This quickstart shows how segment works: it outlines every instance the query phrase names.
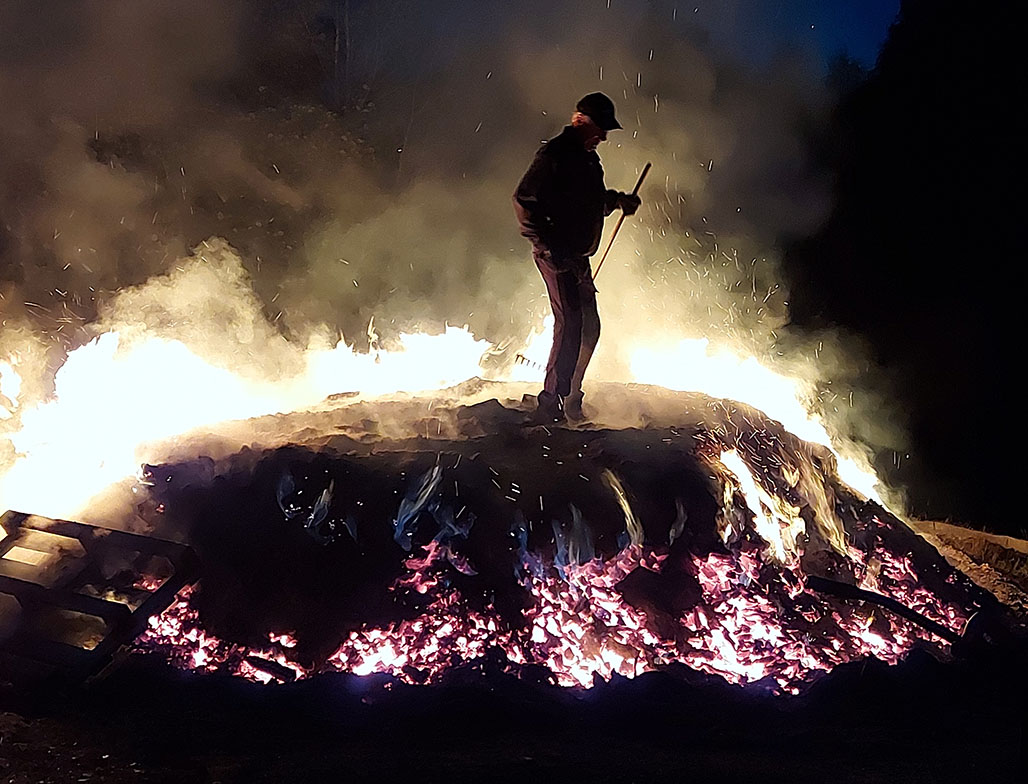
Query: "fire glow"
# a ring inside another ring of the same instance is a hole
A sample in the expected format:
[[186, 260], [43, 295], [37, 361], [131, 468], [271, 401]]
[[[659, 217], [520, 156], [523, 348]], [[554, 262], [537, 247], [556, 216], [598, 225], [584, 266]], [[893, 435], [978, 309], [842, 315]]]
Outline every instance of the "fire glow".
[[[512, 672], [541, 666], [559, 686], [590, 687], [598, 678], [631, 677], [677, 663], [742, 684], [759, 682], [776, 691], [795, 692], [836, 665], [870, 655], [895, 663], [917, 642], [938, 647], [941, 641], [906, 620], [824, 599], [805, 590], [801, 556], [810, 525], [862, 586], [890, 595], [953, 631], [962, 628], [967, 615], [920, 586], [915, 565], [884, 547], [853, 548], [822, 487], [806, 494], [810, 515], [806, 521], [751, 455], [726, 442], [707, 455], [711, 474], [723, 486], [723, 508], [718, 531], [726, 551], [692, 555], [676, 566], [693, 576], [700, 590], [692, 605], [666, 618], [626, 600], [617, 586], [638, 570], [662, 575], [680, 527], [663, 547], [645, 542], [624, 488], [611, 472], [605, 479], [625, 517], [625, 544], [613, 557], [593, 557], [592, 548], [575, 541], [564, 554], [531, 553], [520, 543], [514, 565], [527, 600], [519, 618], [503, 617], [492, 605], [473, 608], [446, 577], [447, 570], [475, 573], [452, 542], [434, 541], [405, 561], [406, 572], [390, 590], [421, 597], [416, 614], [382, 626], [363, 626], [348, 632], [332, 655], [319, 662], [297, 661], [294, 636], [281, 630], [268, 635], [267, 645], [253, 647], [225, 641], [205, 631], [189, 590], [151, 623], [136, 649], [158, 652], [185, 669], [225, 672], [263, 682], [293, 680], [335, 670], [360, 675], [383, 672], [410, 683], [433, 682], [459, 666], [487, 659]], [[138, 337], [124, 344], [118, 333], [106, 333], [70, 354], [57, 375], [52, 399], [31, 406], [21, 399], [17, 357], [0, 363], [0, 390], [17, 460], [0, 481], [2, 505], [57, 517], [74, 517], [104, 488], [132, 476], [149, 457], [148, 444], [221, 422], [309, 408], [333, 393], [346, 392], [360, 399], [446, 387], [482, 374], [481, 358], [499, 350], [464, 329], [450, 327], [441, 335], [400, 335], [392, 350], [357, 351], [345, 343], [307, 349], [302, 373], [272, 381], [249, 380], [209, 363], [180, 341]], [[774, 374], [755, 361], [711, 352], [706, 341], [682, 341], [669, 356], [638, 350], [632, 363], [634, 381], [685, 390], [700, 389], [766, 409], [790, 429], [827, 444], [825, 429], [804, 408], [803, 384]], [[802, 470], [778, 460], [778, 470], [787, 486], [799, 487]], [[874, 475], [858, 476], [857, 490], [873, 492]], [[532, 338], [531, 353], [549, 339], [545, 328]], [[874, 517], [866, 526], [888, 525]]]
[[[6, 435], [19, 457], [0, 480], [0, 507], [71, 519], [83, 513], [90, 499], [112, 484], [137, 475], [140, 465], [153, 459], [147, 449], [151, 444], [222, 422], [304, 409], [337, 392], [356, 392], [368, 397], [395, 392], [411, 392], [448, 386], [476, 375], [487, 342], [476, 339], [468, 330], [450, 327], [442, 335], [400, 334], [395, 351], [357, 352], [343, 341], [330, 348], [312, 348], [305, 354], [306, 370], [297, 377], [257, 382], [208, 363], [180, 341], [151, 338], [123, 346], [118, 332], [105, 333], [71, 353], [56, 374], [53, 398], [20, 412], [21, 428]], [[11, 363], [0, 363], [0, 387], [15, 408], [21, 380]]]
[[[269, 646], [253, 648], [233, 645], [206, 634], [192, 605], [190, 588], [162, 615], [151, 619], [150, 628], [137, 643], [138, 651], [157, 652], [184, 669], [229, 673], [264, 682], [305, 678], [324, 672], [385, 673], [407, 683], [429, 683], [494, 651], [503, 670], [516, 673], [528, 665], [544, 668], [558, 686], [586, 688], [616, 675], [629, 678], [677, 663], [742, 684], [760, 682], [775, 692], [795, 693], [835, 666], [870, 655], [893, 664], [916, 643], [939, 647], [942, 641], [901, 618], [833, 603], [805, 590], [798, 560], [784, 567], [773, 562], [770, 546], [762, 551], [736, 542], [730, 553], [691, 557], [686, 569], [698, 579], [702, 596], [668, 626], [625, 600], [617, 585], [639, 568], [660, 575], [669, 549], [630, 543], [613, 557], [563, 565], [519, 548], [516, 567], [530, 603], [514, 624], [490, 606], [474, 610], [445, 577], [455, 561], [448, 547], [432, 540], [419, 555], [406, 559], [406, 573], [393, 584], [391, 591], [423, 597], [419, 614], [382, 627], [363, 627], [350, 633], [321, 665], [303, 664], [290, 657], [297, 641], [289, 634], [270, 635]], [[879, 543], [869, 554], [851, 548], [848, 557], [861, 586], [883, 591], [955, 632], [968, 620], [959, 608], [944, 603], [918, 584], [918, 575], [909, 558], [897, 558]], [[868, 525], [883, 528], [888, 524], [874, 517]]]
[[[141, 464], [154, 461], [149, 448], [155, 443], [222, 422], [303, 410], [338, 392], [354, 393], [363, 398], [444, 388], [483, 374], [481, 359], [499, 349], [463, 328], [449, 327], [441, 334], [400, 334], [391, 350], [357, 351], [341, 339], [332, 347], [310, 347], [304, 354], [305, 369], [296, 376], [259, 381], [242, 377], [210, 363], [181, 341], [158, 338], [135, 339], [126, 345], [117, 332], [105, 333], [70, 353], [56, 375], [52, 398], [35, 404], [19, 402], [21, 380], [14, 356], [0, 363], [1, 418], [7, 420], [9, 440], [16, 458], [0, 480], [0, 507], [71, 519], [84, 513], [90, 500], [109, 486], [136, 475]], [[707, 340], [684, 340], [666, 357], [644, 348], [633, 353], [632, 381], [738, 400], [767, 413], [804, 438], [831, 448], [831, 442], [822, 424], [804, 408], [803, 383], [769, 371], [754, 360], [709, 352]], [[850, 460], [839, 458], [839, 475], [862, 494], [876, 499], [874, 473]], [[532, 335], [526, 356], [542, 356], [551, 334], [545, 327]], [[501, 380], [536, 380], [542, 375], [537, 369], [515, 364]], [[675, 368], [689, 367], [689, 374]]]

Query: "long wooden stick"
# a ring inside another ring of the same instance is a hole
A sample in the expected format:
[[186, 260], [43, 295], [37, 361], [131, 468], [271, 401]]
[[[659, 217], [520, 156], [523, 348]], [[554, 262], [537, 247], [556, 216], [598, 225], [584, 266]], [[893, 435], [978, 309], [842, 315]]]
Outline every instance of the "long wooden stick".
[[[626, 215], [623, 210], [599, 263], [593, 275], [594, 281], [598, 275], [601, 268], [626, 217]], [[632, 192], [632, 196], [637, 196], [640, 189], [647, 174], [651, 167], [651, 163], [647, 162]]]
[[850, 600], [865, 601], [883, 607], [920, 626], [928, 631], [952, 644], [960, 640], [962, 636], [901, 603], [892, 597], [874, 592], [852, 585], [810, 574], [806, 580], [806, 586], [812, 590]]

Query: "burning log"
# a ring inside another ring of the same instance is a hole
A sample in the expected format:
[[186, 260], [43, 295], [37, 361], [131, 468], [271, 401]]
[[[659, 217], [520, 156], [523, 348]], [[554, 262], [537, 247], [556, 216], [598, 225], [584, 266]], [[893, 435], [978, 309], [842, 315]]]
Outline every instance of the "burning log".
[[891, 611], [952, 644], [962, 640], [962, 635], [941, 624], [934, 621], [907, 607], [892, 597], [880, 594], [845, 583], [817, 576], [812, 574], [806, 581], [807, 587], [812, 590], [850, 600], [869, 602], [887, 609]]

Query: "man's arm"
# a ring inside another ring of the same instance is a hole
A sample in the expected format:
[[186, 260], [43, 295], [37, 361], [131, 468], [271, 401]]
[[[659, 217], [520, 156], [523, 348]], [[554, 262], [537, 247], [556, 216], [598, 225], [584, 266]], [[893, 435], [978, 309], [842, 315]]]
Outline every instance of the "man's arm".
[[519, 184], [514, 195], [515, 210], [522, 229], [521, 233], [533, 242], [549, 246], [552, 239], [553, 220], [552, 197], [556, 172], [556, 162], [553, 156], [545, 154], [545, 148], [537, 153], [531, 165]]
[[605, 194], [604, 203], [604, 217], [608, 216], [618, 207], [620, 192], [613, 189], [607, 189]]

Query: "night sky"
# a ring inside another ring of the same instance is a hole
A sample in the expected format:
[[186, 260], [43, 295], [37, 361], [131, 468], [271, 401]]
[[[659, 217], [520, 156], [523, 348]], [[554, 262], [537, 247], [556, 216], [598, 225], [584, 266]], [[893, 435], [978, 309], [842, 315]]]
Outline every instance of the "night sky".
[[710, 30], [715, 39], [743, 58], [756, 62], [763, 62], [782, 47], [789, 46], [802, 48], [816, 55], [824, 63], [841, 54], [845, 54], [867, 67], [873, 66], [879, 50], [889, 28], [899, 11], [899, 0], [770, 0], [759, 2], [748, 2], [737, 0], [717, 0], [710, 2], [697, 1], [680, 4], [679, 13], [693, 16], [697, 23]]

